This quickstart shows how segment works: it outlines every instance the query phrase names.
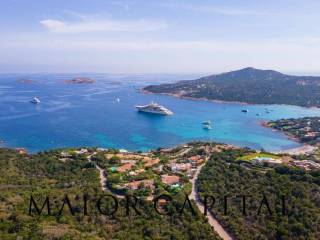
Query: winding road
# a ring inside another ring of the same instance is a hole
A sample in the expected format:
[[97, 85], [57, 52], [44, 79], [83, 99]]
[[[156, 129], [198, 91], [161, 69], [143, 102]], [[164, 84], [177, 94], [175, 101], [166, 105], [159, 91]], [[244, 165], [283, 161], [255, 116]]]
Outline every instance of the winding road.
[[[201, 212], [204, 213], [204, 206], [202, 202], [200, 200], [197, 191], [196, 186], [196, 182], [199, 174], [202, 168], [205, 164], [205, 163], [200, 166], [197, 169], [194, 176], [190, 181], [192, 184], [192, 191], [188, 198], [194, 200]], [[233, 240], [233, 239], [230, 235], [221, 225], [213, 216], [210, 212], [207, 216], [208, 220], [208, 222], [213, 228], [216, 233], [224, 240]], [[101, 188], [104, 191], [110, 191], [106, 186], [106, 182], [107, 180], [105, 172], [105, 170], [100, 167], [96, 164], [96, 167], [99, 172], [99, 173]], [[124, 196], [116, 194], [114, 195], [119, 198], [123, 198]], [[90, 163], [92, 155], [89, 155], [87, 158]]]
[[[96, 168], [99, 172], [100, 183], [102, 191], [109, 191], [118, 198], [124, 198], [124, 196], [122, 195], [117, 194], [112, 192], [111, 190], [107, 188], [107, 184], [106, 183], [107, 179], [106, 177], [105, 170], [101, 168], [101, 167], [96, 164], [95, 163]], [[90, 154], [92, 155], [87, 156], [88, 161], [91, 162], [91, 157], [95, 154]]]
[[[224, 240], [233, 240], [233, 238], [231, 236], [222, 226], [214, 217], [209, 211], [209, 214], [207, 215], [208, 221], [209, 224], [213, 227], [215, 232]], [[196, 182], [199, 174], [202, 168], [205, 164], [206, 163], [203, 164], [197, 168], [197, 170], [194, 176], [191, 180], [192, 186], [192, 191], [189, 197], [189, 199], [193, 199], [196, 203], [201, 212], [204, 213], [204, 206], [202, 202], [200, 200], [197, 191], [196, 186]]]

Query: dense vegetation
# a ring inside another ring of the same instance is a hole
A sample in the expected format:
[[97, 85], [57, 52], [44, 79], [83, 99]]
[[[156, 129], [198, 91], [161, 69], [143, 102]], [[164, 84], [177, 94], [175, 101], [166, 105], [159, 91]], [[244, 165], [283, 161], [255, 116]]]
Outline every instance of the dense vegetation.
[[197, 80], [181, 81], [177, 83], [169, 84], [153, 85], [145, 87], [144, 90], [154, 93], [159, 93], [174, 94], [182, 97], [203, 98], [215, 100], [244, 102], [256, 104], [286, 104], [304, 106], [320, 106], [320, 77], [298, 76], [293, 76], [270, 70], [260, 70], [252, 68], [246, 68], [241, 70], [203, 77]]
[[[197, 216], [193, 216], [187, 206], [181, 217], [176, 209], [181, 209], [185, 197], [181, 195], [176, 196], [171, 204], [167, 207], [173, 213], [169, 216], [161, 216], [155, 213], [152, 203], [139, 202], [138, 209], [143, 215], [139, 216], [131, 209], [130, 217], [126, 216], [124, 203], [120, 202], [118, 211], [113, 216], [106, 216], [99, 213], [96, 205], [97, 199], [103, 195], [99, 181], [98, 173], [93, 163], [89, 163], [83, 154], [74, 155], [71, 160], [61, 162], [60, 155], [61, 151], [57, 150], [30, 155], [20, 154], [13, 150], [5, 149], [0, 149], [0, 186], [1, 190], [0, 203], [0, 239], [111, 239], [218, 239], [204, 218], [193, 205]], [[46, 209], [39, 217], [34, 210], [32, 216], [28, 216], [29, 202], [31, 194], [40, 208], [48, 195], [52, 209], [50, 217], [46, 213]], [[58, 214], [64, 198], [67, 193], [75, 215], [71, 214], [66, 204], [62, 214]], [[88, 197], [88, 215], [83, 215], [84, 207], [82, 199], [85, 193]], [[112, 203], [104, 202], [104, 207]]]
[[[245, 155], [248, 150], [244, 149], [230, 150], [214, 154], [202, 170], [197, 183], [200, 194], [203, 200], [206, 193], [215, 197], [216, 201], [212, 211], [216, 217], [225, 228], [238, 239], [280, 239], [284, 240], [288, 239], [320, 239], [320, 171], [311, 171], [307, 172], [301, 169], [293, 168], [283, 165], [272, 168], [263, 169], [248, 168], [241, 164], [240, 158]], [[246, 215], [243, 215], [242, 203], [242, 197], [235, 198], [238, 195], [247, 195], [246, 204]], [[262, 205], [260, 215], [259, 208], [263, 198], [263, 194], [266, 196], [272, 215], [268, 211], [266, 204]], [[227, 214], [224, 214], [224, 196], [228, 196], [228, 209]], [[282, 214], [282, 196], [285, 196], [286, 208], [286, 215]]]
[[284, 132], [296, 138], [301, 142], [311, 144], [315, 144], [320, 143], [320, 117], [303, 117], [305, 118], [289, 119], [282, 119], [268, 122], [267, 125], [268, 126], [273, 128]]

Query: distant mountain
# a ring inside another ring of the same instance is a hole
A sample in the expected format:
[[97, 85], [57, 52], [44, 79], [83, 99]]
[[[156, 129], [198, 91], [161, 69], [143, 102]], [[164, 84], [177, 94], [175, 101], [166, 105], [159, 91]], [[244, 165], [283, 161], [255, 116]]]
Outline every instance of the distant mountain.
[[255, 104], [286, 104], [304, 106], [310, 107], [315, 106], [320, 107], [320, 77], [306, 76], [296, 76], [283, 74], [279, 72], [271, 70], [262, 70], [250, 67], [239, 70], [220, 74], [207, 76], [194, 80], [186, 80], [171, 84], [151, 85], [142, 89], [147, 92], [168, 94], [180, 97], [203, 98], [212, 100], [231, 101], [243, 102]]

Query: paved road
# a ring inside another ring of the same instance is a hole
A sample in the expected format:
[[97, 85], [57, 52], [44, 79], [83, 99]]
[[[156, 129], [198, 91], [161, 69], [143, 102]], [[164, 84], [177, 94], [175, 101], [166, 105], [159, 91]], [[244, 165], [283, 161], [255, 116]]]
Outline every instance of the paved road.
[[[189, 197], [189, 199], [193, 199], [202, 213], [204, 212], [204, 207], [202, 203], [199, 199], [196, 187], [196, 181], [201, 170], [205, 163], [198, 167], [196, 172], [193, 178], [190, 180], [192, 184], [192, 191]], [[219, 223], [213, 216], [210, 212], [207, 216], [208, 220], [208, 223], [213, 227], [215, 232], [224, 240], [233, 240], [233, 239], [227, 232]], [[96, 167], [99, 172], [100, 181], [101, 187], [103, 191], [111, 191], [106, 187], [106, 183], [107, 179], [105, 173], [105, 172], [102, 168], [97, 165], [96, 166]], [[124, 196], [112, 193], [115, 195], [119, 198], [123, 198]], [[91, 162], [91, 155], [88, 156], [88, 161]], [[182, 153], [185, 154], [185, 151]]]
[[[124, 198], [124, 196], [117, 194], [113, 193], [109, 188], [108, 190], [106, 183], [107, 179], [106, 177], [105, 170], [100, 167], [96, 164], [95, 163], [96, 167], [96, 168], [99, 172], [100, 183], [102, 191], [109, 191], [118, 198]], [[91, 158], [93, 154], [87, 157], [88, 161], [91, 162]]]
[[[233, 240], [233, 239], [228, 233], [221, 225], [213, 216], [210, 212], [207, 216], [208, 220], [208, 222], [214, 229], [214, 230], [222, 239], [227, 240]], [[194, 200], [202, 213], [204, 212], [204, 206], [200, 200], [198, 196], [197, 190], [196, 187], [196, 181], [200, 172], [202, 168], [205, 164], [202, 164], [202, 165], [198, 167], [196, 172], [192, 180], [191, 179], [192, 187], [192, 191], [189, 197], [189, 198]]]

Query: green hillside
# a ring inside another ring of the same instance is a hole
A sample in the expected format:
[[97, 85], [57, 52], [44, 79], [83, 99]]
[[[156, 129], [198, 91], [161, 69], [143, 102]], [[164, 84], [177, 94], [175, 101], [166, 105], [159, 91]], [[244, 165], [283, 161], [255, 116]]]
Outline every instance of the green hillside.
[[204, 98], [214, 100], [243, 102], [255, 104], [285, 104], [303, 106], [320, 106], [320, 77], [302, 76], [295, 76], [283, 74], [272, 70], [262, 70], [251, 68], [245, 68], [240, 70], [214, 75], [204, 77], [194, 80], [181, 81], [176, 83], [169, 84], [153, 85], [145, 87], [144, 90], [149, 92], [156, 93], [174, 94], [181, 97]]

